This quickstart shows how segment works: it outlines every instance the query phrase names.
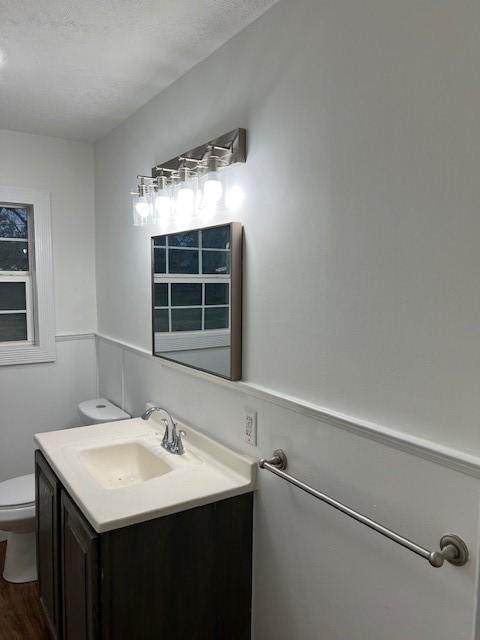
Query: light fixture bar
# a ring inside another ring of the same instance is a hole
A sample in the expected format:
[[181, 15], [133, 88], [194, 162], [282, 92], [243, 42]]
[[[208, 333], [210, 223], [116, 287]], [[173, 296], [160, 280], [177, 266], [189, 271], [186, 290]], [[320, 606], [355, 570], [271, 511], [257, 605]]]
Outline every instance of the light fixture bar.
[[222, 166], [227, 166], [237, 163], [244, 163], [246, 160], [246, 130], [242, 128], [238, 128], [195, 148], [185, 152], [168, 161], [158, 165], [152, 168], [152, 177], [155, 178], [164, 171], [175, 172], [186, 167], [188, 162], [199, 164], [206, 161], [213, 151], [221, 161]]
[[227, 191], [223, 169], [233, 164], [246, 162], [246, 129], [238, 128], [205, 143], [152, 168], [151, 176], [137, 175], [136, 191], [131, 193], [132, 201], [133, 225], [138, 226], [149, 224], [159, 224], [175, 217], [186, 219], [194, 215], [209, 216], [224, 208], [231, 210], [242, 200], [233, 186]]

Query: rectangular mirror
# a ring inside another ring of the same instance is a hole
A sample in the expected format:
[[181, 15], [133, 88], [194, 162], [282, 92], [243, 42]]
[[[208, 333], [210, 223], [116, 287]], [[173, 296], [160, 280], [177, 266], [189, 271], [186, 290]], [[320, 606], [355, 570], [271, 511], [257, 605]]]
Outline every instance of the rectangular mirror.
[[241, 379], [241, 313], [242, 291], [242, 225], [236, 222], [152, 237], [152, 322], [154, 355], [232, 380]]

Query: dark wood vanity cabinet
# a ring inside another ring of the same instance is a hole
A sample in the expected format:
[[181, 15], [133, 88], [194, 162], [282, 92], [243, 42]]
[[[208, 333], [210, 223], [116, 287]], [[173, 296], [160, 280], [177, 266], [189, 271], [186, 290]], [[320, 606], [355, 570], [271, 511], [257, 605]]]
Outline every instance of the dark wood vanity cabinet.
[[60, 525], [59, 521], [60, 513], [60, 497], [61, 485], [54, 473], [40, 452], [36, 450], [35, 456], [36, 504], [36, 515], [37, 563], [40, 598], [51, 636], [56, 640], [62, 636], [58, 633], [61, 629], [60, 574], [60, 558], [59, 539]]
[[62, 637], [69, 640], [92, 640], [99, 637], [99, 598], [98, 581], [100, 568], [98, 554], [99, 537], [92, 528], [63, 488], [61, 494], [60, 545], [60, 555], [62, 595], [62, 622], [63, 632]]
[[[251, 636], [252, 523], [253, 494], [249, 493], [160, 518], [99, 534], [95, 532], [58, 480], [41, 453], [37, 450], [36, 457], [38, 524], [37, 531], [41, 599], [52, 630], [52, 637], [62, 640], [249, 640]], [[56, 515], [48, 537], [45, 522], [53, 511]], [[58, 593], [58, 611], [49, 604], [56, 600], [52, 593]], [[45, 475], [52, 500], [46, 501]]]

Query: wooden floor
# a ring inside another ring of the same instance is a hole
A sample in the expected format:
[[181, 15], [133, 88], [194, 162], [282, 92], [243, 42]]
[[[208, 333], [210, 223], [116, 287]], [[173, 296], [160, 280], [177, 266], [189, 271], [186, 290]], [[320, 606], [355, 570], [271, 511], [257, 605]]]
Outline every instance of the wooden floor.
[[14, 584], [6, 582], [2, 576], [6, 546], [3, 541], [0, 545], [0, 640], [48, 640], [49, 636], [38, 597], [38, 590], [37, 583]]

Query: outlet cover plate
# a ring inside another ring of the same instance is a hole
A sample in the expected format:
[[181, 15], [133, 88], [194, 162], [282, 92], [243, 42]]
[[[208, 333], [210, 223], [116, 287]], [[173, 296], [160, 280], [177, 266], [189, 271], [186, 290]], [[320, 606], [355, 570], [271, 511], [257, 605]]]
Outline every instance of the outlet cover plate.
[[257, 411], [253, 409], [246, 407], [245, 410], [245, 414], [244, 429], [245, 439], [247, 443], [253, 446], [257, 446]]

